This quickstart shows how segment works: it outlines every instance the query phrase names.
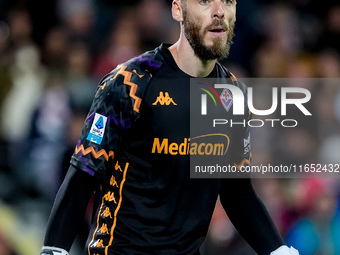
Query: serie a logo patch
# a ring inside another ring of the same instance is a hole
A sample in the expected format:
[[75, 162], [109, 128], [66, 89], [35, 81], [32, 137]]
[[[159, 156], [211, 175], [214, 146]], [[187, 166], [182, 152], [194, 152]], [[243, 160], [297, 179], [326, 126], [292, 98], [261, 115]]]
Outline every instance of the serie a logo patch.
[[97, 144], [100, 144], [103, 138], [104, 133], [107, 120], [107, 117], [104, 116], [100, 114], [96, 113], [92, 124], [91, 129], [86, 139]]

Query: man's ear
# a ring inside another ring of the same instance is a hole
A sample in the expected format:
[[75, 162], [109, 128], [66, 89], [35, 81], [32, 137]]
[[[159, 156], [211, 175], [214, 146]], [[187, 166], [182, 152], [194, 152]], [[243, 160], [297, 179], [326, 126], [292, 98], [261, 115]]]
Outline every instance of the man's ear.
[[182, 4], [180, 0], [173, 0], [172, 5], [172, 15], [173, 19], [179, 22], [182, 22], [183, 20], [183, 13]]

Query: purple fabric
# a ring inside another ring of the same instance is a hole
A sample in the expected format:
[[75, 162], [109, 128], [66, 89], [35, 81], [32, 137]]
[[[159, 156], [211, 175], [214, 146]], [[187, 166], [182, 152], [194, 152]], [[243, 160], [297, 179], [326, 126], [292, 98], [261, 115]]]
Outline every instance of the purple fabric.
[[91, 113], [93, 114], [89, 114], [86, 119], [86, 122], [92, 121], [94, 119], [95, 113]]
[[157, 68], [158, 69], [161, 65], [162, 64], [157, 62], [153, 62], [153, 60], [149, 57], [145, 57], [141, 55], [139, 56], [134, 58], [131, 60], [136, 60], [140, 62], [144, 62], [146, 61], [148, 65], [148, 66]]
[[85, 166], [82, 168], [83, 171], [91, 175], [92, 176], [96, 175], [95, 174], [95, 171]]

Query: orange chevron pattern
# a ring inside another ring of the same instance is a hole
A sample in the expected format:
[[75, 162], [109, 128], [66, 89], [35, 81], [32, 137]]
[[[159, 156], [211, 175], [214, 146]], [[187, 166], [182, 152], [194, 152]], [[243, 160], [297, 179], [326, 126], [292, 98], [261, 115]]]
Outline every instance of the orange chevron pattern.
[[99, 89], [104, 90], [104, 89], [106, 86], [106, 81], [104, 84], [99, 86], [97, 91], [95, 95], [96, 98], [98, 95]]
[[139, 112], [139, 109], [142, 99], [138, 97], [135, 95], [138, 85], [132, 82], [131, 81], [132, 72], [127, 71], [125, 70], [127, 66], [118, 65], [117, 69], [118, 68], [120, 68], [120, 69], [111, 80], [115, 79], [119, 74], [123, 75], [124, 77], [124, 84], [131, 86], [130, 94], [129, 95], [133, 98], [135, 99], [134, 107], [133, 109], [137, 112]]
[[244, 158], [238, 166], [235, 162], [234, 165], [238, 170], [240, 170], [242, 166], [246, 164], [250, 164], [250, 158], [252, 157], [251, 153], [249, 159]]
[[233, 82], [237, 81], [237, 80], [236, 76], [232, 73], [230, 71], [231, 76], [230, 77]]
[[246, 164], [250, 164], [250, 160], [246, 159], [243, 159], [239, 165], [238, 166], [235, 162], [234, 165], [238, 170], [240, 170], [243, 165]]
[[108, 154], [104, 149], [99, 150], [101, 151], [96, 152], [94, 148], [91, 146], [85, 149], [84, 150], [84, 146], [82, 144], [78, 147], [77, 145], [75, 149], [75, 154], [78, 154], [81, 150], [83, 155], [88, 155], [86, 154], [92, 153], [93, 156], [97, 159], [102, 156], [104, 157], [107, 162], [111, 156], [112, 160], [114, 157], [114, 152], [110, 150]]

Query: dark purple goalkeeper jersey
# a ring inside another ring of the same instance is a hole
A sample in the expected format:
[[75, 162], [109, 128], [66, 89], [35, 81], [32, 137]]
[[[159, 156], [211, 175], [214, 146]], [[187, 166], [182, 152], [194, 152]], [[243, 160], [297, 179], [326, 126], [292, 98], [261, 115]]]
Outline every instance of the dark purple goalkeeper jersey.
[[[91, 108], [86, 120], [71, 162], [74, 166], [92, 175], [102, 179], [101, 198], [87, 243], [87, 253], [92, 255], [117, 254], [159, 254], [163, 255], [178, 254], [188, 255], [199, 254], [199, 248], [205, 237], [219, 192], [220, 179], [196, 179], [190, 178], [189, 166], [190, 160], [188, 140], [190, 136], [190, 76], [179, 69], [168, 49], [169, 45], [163, 44], [154, 50], [145, 53], [119, 66], [101, 80]], [[233, 133], [226, 128], [226, 134], [231, 143], [226, 153], [231, 162], [238, 165], [248, 161], [250, 157], [250, 150], [245, 151], [243, 141], [245, 129], [239, 128]], [[245, 93], [246, 89], [229, 71], [217, 63], [209, 77], [219, 77], [229, 79]]]

